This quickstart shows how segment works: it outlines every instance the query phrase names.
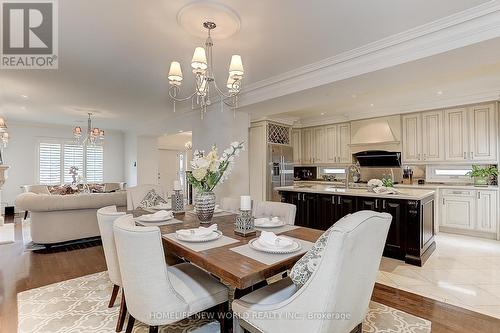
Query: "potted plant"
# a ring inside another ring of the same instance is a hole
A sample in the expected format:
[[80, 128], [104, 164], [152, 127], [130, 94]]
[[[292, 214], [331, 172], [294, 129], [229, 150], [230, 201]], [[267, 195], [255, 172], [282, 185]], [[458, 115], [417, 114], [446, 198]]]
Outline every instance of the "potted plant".
[[498, 171], [496, 166], [490, 165], [488, 166], [482, 167], [478, 165], [472, 165], [472, 169], [471, 171], [467, 173], [467, 175], [474, 179], [474, 185], [477, 186], [488, 186], [490, 178], [493, 176], [497, 176], [498, 175]]
[[217, 147], [214, 145], [209, 153], [205, 156], [204, 152], [196, 150], [193, 155], [193, 159], [191, 162], [192, 172], [187, 174], [187, 180], [196, 189], [195, 203], [195, 207], [198, 218], [203, 223], [208, 223], [212, 219], [215, 207], [215, 194], [213, 191], [217, 185], [229, 177], [235, 158], [239, 156], [240, 151], [243, 150], [243, 142], [233, 142], [223, 153], [219, 159]]

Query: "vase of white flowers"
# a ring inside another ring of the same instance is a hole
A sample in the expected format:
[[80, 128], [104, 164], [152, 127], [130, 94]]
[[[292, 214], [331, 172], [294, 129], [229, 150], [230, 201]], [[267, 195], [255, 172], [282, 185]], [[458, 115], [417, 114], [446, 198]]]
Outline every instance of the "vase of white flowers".
[[213, 146], [210, 152], [206, 155], [201, 151], [195, 151], [193, 155], [193, 159], [191, 163], [192, 172], [187, 175], [187, 180], [195, 189], [197, 193], [195, 199], [195, 209], [199, 220], [203, 223], [207, 223], [211, 221], [214, 212], [216, 196], [213, 191], [217, 185], [224, 182], [228, 178], [234, 164], [235, 158], [239, 156], [240, 151], [243, 150], [243, 142], [233, 142], [223, 153], [219, 159], [217, 147]]

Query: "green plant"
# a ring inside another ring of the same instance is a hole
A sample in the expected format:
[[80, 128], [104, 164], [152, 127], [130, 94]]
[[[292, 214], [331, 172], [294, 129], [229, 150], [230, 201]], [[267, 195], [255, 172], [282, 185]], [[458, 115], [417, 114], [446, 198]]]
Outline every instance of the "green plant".
[[394, 187], [394, 184], [392, 178], [382, 178], [382, 182], [384, 187]]
[[473, 178], [488, 178], [492, 176], [496, 176], [498, 175], [498, 171], [496, 166], [490, 165], [491, 166], [482, 167], [478, 165], [472, 165], [472, 169], [471, 171], [467, 173], [467, 175]]

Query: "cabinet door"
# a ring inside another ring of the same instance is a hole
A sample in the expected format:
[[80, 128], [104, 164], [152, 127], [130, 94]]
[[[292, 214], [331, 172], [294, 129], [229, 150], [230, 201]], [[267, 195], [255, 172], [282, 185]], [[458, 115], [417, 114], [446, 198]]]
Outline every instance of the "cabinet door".
[[350, 148], [350, 124], [346, 123], [344, 124], [340, 124], [337, 126], [338, 136], [338, 147], [337, 152], [338, 158], [338, 162], [343, 163], [352, 163], [352, 156]]
[[417, 162], [421, 160], [421, 118], [420, 114], [412, 114], [403, 116], [403, 149], [402, 153], [404, 162]]
[[313, 159], [313, 163], [324, 163], [326, 159], [325, 157], [326, 137], [325, 133], [325, 129], [324, 127], [314, 128], [313, 147], [313, 152], [314, 150]]
[[475, 207], [476, 199], [474, 196], [459, 196], [447, 195], [443, 196], [441, 225], [449, 227], [464, 229], [474, 229], [474, 220], [476, 217], [476, 211]]
[[306, 164], [311, 164], [313, 160], [313, 145], [312, 147], [313, 139], [313, 130], [311, 129], [303, 129], [301, 134], [302, 138], [302, 156], [301, 163]]
[[360, 210], [364, 210], [379, 211], [379, 200], [375, 198], [365, 197], [363, 197], [358, 199], [358, 209]]
[[497, 216], [498, 212], [497, 203], [497, 191], [483, 191], [479, 190], [477, 193], [477, 208], [476, 229], [480, 231], [491, 232], [496, 233], [497, 229]]
[[403, 218], [403, 206], [400, 201], [383, 199], [382, 204], [381, 211], [389, 213], [392, 217], [391, 223], [387, 237], [386, 242], [385, 251], [398, 256], [402, 256], [404, 252], [404, 247]]
[[336, 212], [336, 220], [338, 220], [349, 214], [355, 213], [357, 210], [356, 197], [344, 196], [338, 196], [336, 202], [337, 202], [336, 207], [337, 205]]
[[469, 136], [470, 140], [469, 147], [469, 159], [479, 161], [492, 161], [496, 160], [497, 154], [497, 139], [496, 112], [494, 104], [484, 105], [471, 107], [469, 113]]
[[444, 148], [443, 113], [442, 111], [435, 111], [429, 112], [422, 113], [422, 159], [425, 161], [439, 161], [444, 159]]
[[338, 151], [337, 153], [338, 145], [338, 126], [336, 125], [331, 125], [333, 126], [328, 126], [325, 128], [326, 134], [326, 162], [329, 163], [337, 163], [338, 161]]
[[318, 229], [326, 230], [333, 225], [336, 221], [335, 209], [336, 207], [335, 196], [329, 195], [318, 195], [316, 215], [315, 223], [310, 227]]
[[467, 119], [467, 110], [464, 108], [454, 109], [444, 111], [445, 138], [445, 159], [448, 161], [463, 161], [468, 159], [468, 151], [469, 153], [468, 144]]
[[291, 139], [293, 151], [293, 163], [300, 164], [301, 162], [301, 153], [302, 149], [301, 134], [301, 130], [299, 129], [292, 129], [291, 134]]

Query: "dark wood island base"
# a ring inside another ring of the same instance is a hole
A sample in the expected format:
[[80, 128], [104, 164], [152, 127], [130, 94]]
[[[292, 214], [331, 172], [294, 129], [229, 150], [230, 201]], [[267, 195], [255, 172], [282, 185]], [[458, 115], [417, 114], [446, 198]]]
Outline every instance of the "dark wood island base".
[[297, 206], [296, 225], [323, 230], [327, 229], [344, 216], [348, 214], [363, 210], [369, 210], [389, 213], [393, 217], [384, 250], [384, 256], [396, 259], [402, 260], [411, 265], [422, 266], [437, 247], [434, 240], [434, 194], [417, 200], [398, 198], [396, 194], [389, 197], [381, 197], [341, 194], [332, 194], [291, 191], [279, 191], [282, 201], [293, 204]]

